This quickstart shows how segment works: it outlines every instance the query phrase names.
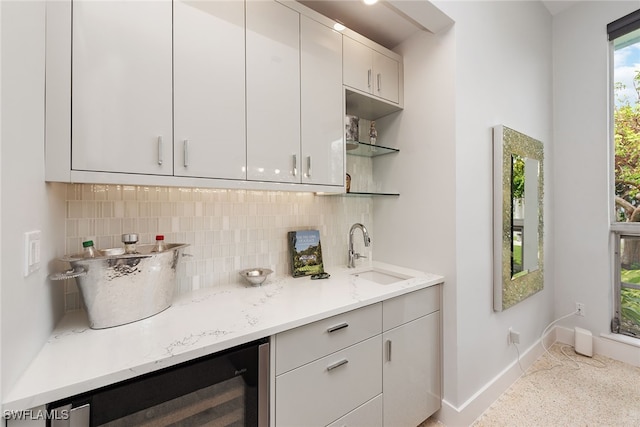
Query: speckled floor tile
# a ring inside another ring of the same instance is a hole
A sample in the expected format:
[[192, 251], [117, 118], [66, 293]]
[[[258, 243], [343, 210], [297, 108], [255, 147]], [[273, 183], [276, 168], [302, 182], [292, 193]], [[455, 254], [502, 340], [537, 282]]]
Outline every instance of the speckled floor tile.
[[563, 427], [584, 426], [613, 427], [640, 426], [640, 369], [599, 355], [590, 358], [576, 354], [571, 346], [556, 343], [549, 351], [556, 359], [545, 353], [481, 416], [474, 422], [473, 427], [539, 427]]

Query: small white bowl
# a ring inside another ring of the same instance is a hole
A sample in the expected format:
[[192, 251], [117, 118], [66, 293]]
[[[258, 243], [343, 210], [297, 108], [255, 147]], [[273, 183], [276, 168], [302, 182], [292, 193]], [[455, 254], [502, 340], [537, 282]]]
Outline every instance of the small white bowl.
[[269, 269], [265, 268], [249, 268], [251, 269], [246, 269], [239, 272], [239, 274], [247, 280], [251, 284], [255, 286], [261, 285], [266, 279], [269, 274], [273, 273], [273, 271]]

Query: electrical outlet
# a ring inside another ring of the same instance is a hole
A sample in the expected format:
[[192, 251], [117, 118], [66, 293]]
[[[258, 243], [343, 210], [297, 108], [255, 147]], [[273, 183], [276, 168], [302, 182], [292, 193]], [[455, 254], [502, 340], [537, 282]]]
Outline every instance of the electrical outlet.
[[576, 302], [576, 314], [579, 316], [585, 316], [585, 305], [582, 303]]
[[516, 331], [515, 331], [511, 328], [509, 328], [509, 343], [518, 344], [520, 343], [520, 333]]

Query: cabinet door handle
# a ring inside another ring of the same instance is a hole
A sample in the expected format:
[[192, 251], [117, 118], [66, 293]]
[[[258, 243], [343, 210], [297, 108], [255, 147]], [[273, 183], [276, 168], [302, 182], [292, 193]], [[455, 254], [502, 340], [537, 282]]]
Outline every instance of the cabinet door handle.
[[184, 166], [185, 168], [189, 166], [189, 142], [187, 138], [186, 140], [185, 138], [183, 147], [184, 155]]
[[368, 87], [371, 88], [372, 69], [368, 69]]
[[307, 159], [307, 177], [311, 178], [311, 156], [308, 156]]
[[163, 164], [163, 141], [162, 136], [158, 136], [157, 140], [158, 152], [158, 164], [161, 165]]
[[330, 371], [348, 363], [348, 361], [346, 358], [331, 364], [327, 366], [327, 371]]
[[294, 154], [292, 157], [293, 167], [293, 175], [294, 177], [297, 176], [297, 155]]
[[392, 342], [391, 340], [387, 340], [386, 343], [387, 357], [387, 361], [391, 361]]
[[348, 323], [345, 322], [343, 323], [332, 326], [327, 329], [327, 332], [330, 333], [346, 328], [349, 326]]
[[378, 90], [380, 93], [381, 89], [381, 75], [379, 72], [377, 75], [377, 84]]

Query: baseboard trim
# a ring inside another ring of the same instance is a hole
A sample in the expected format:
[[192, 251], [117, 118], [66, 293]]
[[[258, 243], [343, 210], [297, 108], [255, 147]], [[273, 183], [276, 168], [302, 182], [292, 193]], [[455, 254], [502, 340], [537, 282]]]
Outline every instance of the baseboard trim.
[[[515, 360], [477, 392], [461, 405], [456, 407], [446, 400], [442, 400], [442, 408], [434, 416], [448, 427], [460, 427], [469, 426], [519, 378], [522, 374], [517, 358]], [[531, 366], [535, 361], [544, 351], [539, 338], [534, 344], [525, 351], [521, 353], [520, 364], [524, 370]], [[545, 346], [551, 346], [556, 340], [555, 331], [551, 330], [545, 337]]]
[[[449, 427], [468, 427], [492, 405], [522, 374], [516, 359], [501, 372], [465, 402], [458, 407], [443, 399], [441, 409], [433, 416]], [[631, 365], [640, 367], [640, 342], [630, 342], [608, 334], [593, 337], [593, 350], [594, 354], [602, 355]], [[545, 338], [545, 344], [547, 348], [556, 342], [574, 346], [574, 329], [555, 326]], [[524, 370], [528, 369], [544, 351], [540, 338], [529, 348], [521, 354], [520, 362]]]
[[[640, 340], [622, 335], [608, 333], [593, 337], [593, 353], [600, 355], [638, 367], [640, 367]], [[557, 341], [567, 344], [573, 345], [574, 341], [574, 330], [557, 326]]]

